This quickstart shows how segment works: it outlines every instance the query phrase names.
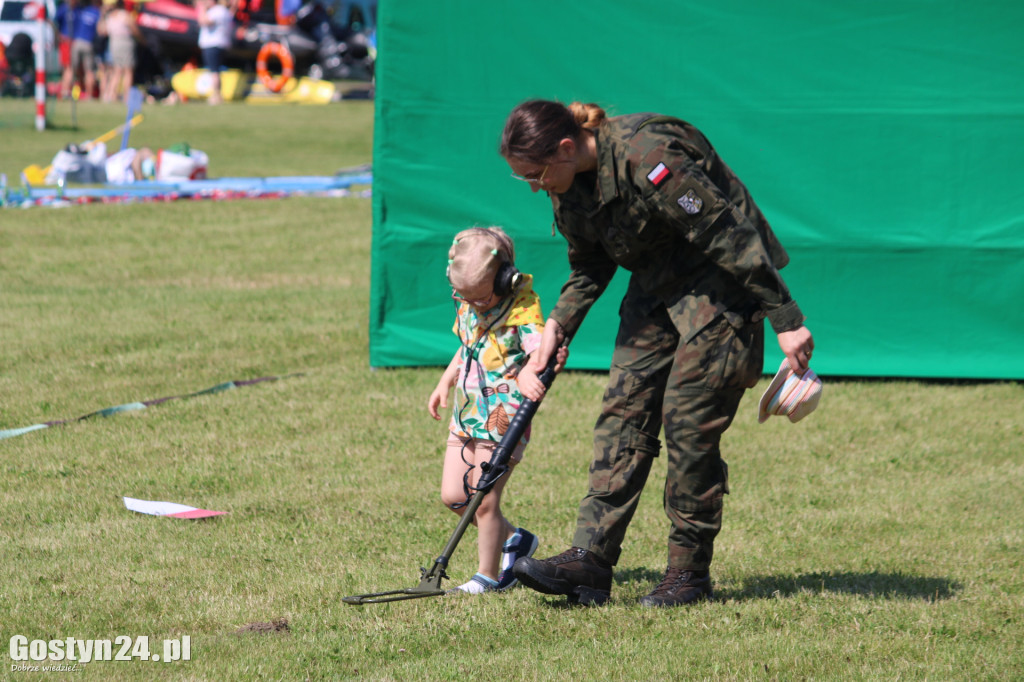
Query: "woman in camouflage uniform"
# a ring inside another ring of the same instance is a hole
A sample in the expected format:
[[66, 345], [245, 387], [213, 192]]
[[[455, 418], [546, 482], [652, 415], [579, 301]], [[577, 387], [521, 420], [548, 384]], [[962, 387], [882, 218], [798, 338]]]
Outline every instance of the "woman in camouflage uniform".
[[763, 363], [763, 319], [767, 317], [791, 366], [801, 375], [807, 368], [814, 344], [801, 312], [778, 272], [789, 259], [747, 190], [696, 127], [678, 119], [652, 114], [635, 114], [609, 118], [598, 105], [534, 100], [518, 105], [507, 118], [500, 150], [517, 178], [550, 195], [557, 229], [567, 239], [571, 273], [545, 326], [540, 349], [532, 355], [528, 371], [540, 371], [556, 348], [571, 338], [620, 266], [632, 273], [623, 301], [608, 386], [596, 427], [588, 495], [581, 501], [573, 547], [551, 559], [520, 559], [513, 571], [524, 584], [547, 594], [566, 594], [572, 602], [603, 603], [608, 598], [623, 539], [660, 446], [659, 433], [664, 426], [669, 462], [663, 503], [669, 519], [668, 569], [662, 582], [639, 602], [645, 606], [674, 606], [712, 597], [710, 570], [714, 538], [721, 527], [723, 495], [728, 492], [728, 469], [719, 452], [720, 438], [732, 421], [744, 391], [759, 381]]

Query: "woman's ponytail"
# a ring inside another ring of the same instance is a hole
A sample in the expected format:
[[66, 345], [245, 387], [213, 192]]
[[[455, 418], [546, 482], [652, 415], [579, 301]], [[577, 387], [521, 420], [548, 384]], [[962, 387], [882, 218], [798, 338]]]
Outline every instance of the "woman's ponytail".
[[577, 139], [583, 128], [595, 128], [607, 119], [604, 109], [595, 104], [583, 104], [575, 102], [568, 107], [557, 101], [543, 100], [530, 100], [515, 107], [507, 118], [498, 152], [506, 159], [516, 158], [540, 164], [555, 154], [561, 141], [566, 138]]

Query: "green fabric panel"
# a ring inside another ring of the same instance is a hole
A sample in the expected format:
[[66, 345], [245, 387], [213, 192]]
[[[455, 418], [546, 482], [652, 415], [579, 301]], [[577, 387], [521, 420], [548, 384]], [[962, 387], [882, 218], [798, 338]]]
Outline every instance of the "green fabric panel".
[[[679, 116], [701, 128], [751, 191], [793, 258], [783, 274], [817, 339], [814, 367], [821, 374], [873, 376], [1024, 378], [1024, 313], [1024, 188], [1019, 157], [1024, 146], [1024, 2], [994, 1], [969, 8], [944, 0], [874, 0], [835, 7], [815, 2], [766, 3], [744, 0], [709, 3], [681, 2], [499, 3], [386, 1], [380, 4], [376, 102], [370, 352], [373, 366], [446, 364], [454, 353], [453, 310], [444, 274], [450, 237], [466, 226], [500, 224], [516, 239], [520, 269], [533, 273], [546, 311], [551, 309], [568, 271], [563, 238], [552, 235], [548, 197], [513, 179], [496, 150], [505, 116], [515, 104], [532, 97], [598, 102], [612, 115], [649, 110]], [[571, 348], [570, 368], [607, 368], [626, 274], [622, 272], [588, 318]], [[782, 356], [769, 333], [765, 370], [774, 373]]]

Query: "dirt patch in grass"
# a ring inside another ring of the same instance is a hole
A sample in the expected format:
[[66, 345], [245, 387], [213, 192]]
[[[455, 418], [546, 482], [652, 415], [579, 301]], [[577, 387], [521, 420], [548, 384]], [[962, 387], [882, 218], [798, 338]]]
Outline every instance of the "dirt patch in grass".
[[276, 633], [290, 633], [290, 627], [286, 618], [279, 618], [269, 622], [256, 622], [248, 624], [236, 630], [233, 634], [240, 634], [255, 633], [259, 634]]

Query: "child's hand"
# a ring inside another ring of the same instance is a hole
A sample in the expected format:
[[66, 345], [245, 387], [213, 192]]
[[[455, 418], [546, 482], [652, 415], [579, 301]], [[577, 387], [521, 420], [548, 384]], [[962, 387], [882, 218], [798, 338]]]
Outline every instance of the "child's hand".
[[439, 384], [431, 394], [428, 400], [427, 407], [429, 414], [436, 420], [440, 420], [441, 417], [438, 411], [438, 407], [447, 408], [448, 404], [448, 400], [449, 386], [445, 385]]
[[[546, 368], [547, 361], [541, 364], [538, 353], [534, 353], [525, 366], [521, 369], [517, 378], [521, 393], [527, 398], [537, 403], [545, 396], [546, 388], [540, 380], [538, 375]], [[569, 354], [568, 348], [560, 345], [555, 352], [557, 357], [556, 371], [560, 371], [564, 366]]]
[[455, 386], [459, 371], [460, 365], [459, 361], [460, 357], [458, 350], [442, 375], [437, 385], [428, 399], [427, 406], [428, 411], [435, 420], [440, 420], [441, 416], [438, 412], [438, 407], [444, 408], [448, 408], [448, 395], [450, 390]]
[[543, 397], [546, 391], [545, 387], [539, 378], [531, 362], [519, 370], [517, 378], [518, 385], [521, 393], [527, 398], [535, 402], [539, 402]]

